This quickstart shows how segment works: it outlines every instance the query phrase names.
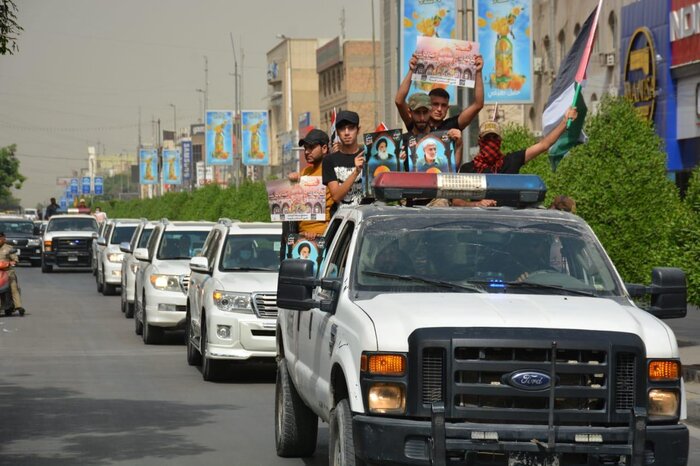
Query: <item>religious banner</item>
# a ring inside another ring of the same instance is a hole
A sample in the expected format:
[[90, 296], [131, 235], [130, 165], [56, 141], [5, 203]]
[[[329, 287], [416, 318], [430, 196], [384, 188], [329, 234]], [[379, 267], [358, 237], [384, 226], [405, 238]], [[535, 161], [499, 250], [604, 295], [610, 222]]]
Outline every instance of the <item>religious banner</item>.
[[476, 57], [479, 53], [479, 44], [474, 42], [458, 40], [454, 40], [431, 37], [418, 37], [416, 50], [417, 62], [416, 69], [412, 77], [413, 81], [417, 81], [474, 88], [475, 84], [476, 67], [475, 63]]
[[206, 163], [208, 166], [215, 165], [233, 165], [233, 112], [224, 110], [208, 110], [206, 113], [206, 126], [205, 141]]
[[292, 182], [285, 180], [268, 181], [266, 185], [271, 217], [271, 221], [326, 221], [325, 207], [326, 197], [326, 188], [322, 183], [321, 176], [301, 176], [299, 182]]
[[168, 185], [180, 185], [182, 182], [182, 172], [181, 153], [179, 148], [177, 149], [163, 149], [163, 168], [162, 170], [163, 184]]
[[268, 132], [268, 111], [242, 111], [242, 147], [243, 151], [242, 160], [244, 165], [261, 165], [265, 166], [270, 165], [270, 146]]
[[153, 185], [158, 184], [158, 153], [157, 149], [139, 149], [139, 174], [140, 172], [139, 181], [141, 185]]
[[532, 0], [512, 0], [505, 2], [501, 0], [477, 0], [477, 37], [484, 62], [483, 72], [485, 88], [485, 103], [524, 104], [533, 102], [533, 46], [531, 30], [532, 26]]
[[452, 173], [456, 171], [454, 164], [454, 143], [448, 136], [446, 131], [438, 131], [419, 137], [411, 135], [408, 138], [406, 151], [408, 159], [408, 171], [413, 172], [442, 173]]
[[372, 197], [372, 185], [374, 180], [380, 173], [401, 171], [400, 155], [401, 145], [401, 129], [394, 129], [364, 134], [365, 152], [365, 163], [363, 168], [365, 172], [363, 179], [364, 184], [363, 188], [365, 196]]

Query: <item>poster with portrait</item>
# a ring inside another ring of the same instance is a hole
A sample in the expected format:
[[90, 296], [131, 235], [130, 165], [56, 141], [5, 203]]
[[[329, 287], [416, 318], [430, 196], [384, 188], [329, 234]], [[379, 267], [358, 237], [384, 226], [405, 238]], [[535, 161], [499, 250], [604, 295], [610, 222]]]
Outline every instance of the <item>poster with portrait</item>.
[[429, 37], [418, 37], [416, 49], [417, 61], [416, 69], [412, 77], [413, 81], [419, 81], [473, 88], [475, 84], [476, 64], [476, 57], [479, 53], [479, 44], [475, 42]]
[[325, 238], [322, 236], [317, 236], [312, 240], [307, 239], [304, 235], [298, 234], [289, 234], [287, 237], [287, 241], [286, 258], [291, 259], [300, 259], [311, 260], [316, 264], [314, 270], [316, 271], [322, 260], [325, 244]]
[[139, 182], [143, 185], [153, 185], [158, 184], [158, 153], [157, 149], [139, 149]]
[[[456, 25], [457, 19], [457, 2], [453, 0], [400, 0], [401, 11], [399, 20], [400, 40], [400, 73], [399, 80], [396, 84], [397, 87], [406, 75], [409, 69], [408, 65], [412, 55], [416, 51], [417, 37], [432, 37], [450, 39], [455, 39], [457, 31]], [[455, 87], [442, 84], [414, 81], [409, 94], [420, 91], [427, 93], [434, 88], [439, 87], [445, 88], [450, 95], [450, 104], [455, 105], [457, 101], [457, 92]]]
[[226, 110], [206, 110], [205, 142], [206, 162], [207, 166], [218, 165], [232, 165], [233, 161], [233, 112]]
[[181, 153], [179, 148], [177, 149], [163, 149], [163, 168], [162, 170], [163, 184], [170, 185], [180, 185], [182, 182], [182, 172]]
[[454, 164], [454, 142], [448, 136], [446, 131], [439, 131], [430, 133], [421, 137], [417, 137], [412, 135], [408, 138], [406, 151], [408, 159], [408, 171], [413, 172], [440, 173], [452, 173], [456, 171]]
[[301, 176], [299, 182], [292, 182], [284, 180], [267, 181], [266, 186], [271, 217], [271, 221], [326, 221], [325, 207], [326, 197], [326, 188], [322, 183], [322, 176]]
[[262, 110], [258, 111], [242, 111], [242, 151], [243, 149], [242, 160], [243, 164], [248, 166], [250, 165], [265, 166], [270, 165], [270, 145], [268, 132], [269, 124], [267, 111]]
[[401, 170], [399, 156], [401, 148], [401, 135], [402, 133], [400, 129], [395, 129], [364, 134], [365, 154], [365, 158], [363, 184], [364, 196], [373, 197], [372, 185], [374, 180], [380, 173], [387, 172], [395, 172]]
[[477, 37], [484, 62], [483, 68], [485, 99], [485, 103], [518, 104], [533, 103], [533, 57], [532, 24], [532, 0], [477, 0]]

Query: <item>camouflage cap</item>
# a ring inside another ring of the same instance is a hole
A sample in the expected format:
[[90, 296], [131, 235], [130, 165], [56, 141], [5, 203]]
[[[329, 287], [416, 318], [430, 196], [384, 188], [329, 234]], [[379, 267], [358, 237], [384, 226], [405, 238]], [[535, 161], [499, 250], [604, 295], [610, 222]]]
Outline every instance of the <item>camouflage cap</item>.
[[410, 96], [408, 100], [408, 105], [410, 110], [414, 111], [420, 108], [425, 108], [430, 109], [431, 105], [431, 101], [429, 95], [425, 93], [419, 92], [420, 93], [415, 93]]
[[487, 134], [494, 134], [498, 136], [498, 137], [502, 137], [502, 133], [500, 124], [495, 121], [485, 121], [480, 126], [479, 136], [481, 137]]

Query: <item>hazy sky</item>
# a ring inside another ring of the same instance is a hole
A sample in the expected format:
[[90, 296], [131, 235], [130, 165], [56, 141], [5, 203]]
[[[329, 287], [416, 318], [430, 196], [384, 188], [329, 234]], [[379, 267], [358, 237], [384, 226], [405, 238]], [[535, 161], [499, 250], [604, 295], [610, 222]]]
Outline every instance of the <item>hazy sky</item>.
[[176, 104], [179, 128], [198, 119], [201, 94], [195, 90], [204, 87], [204, 55], [209, 59], [209, 108], [233, 108], [233, 57], [229, 33], [233, 33], [237, 50], [243, 45], [245, 56], [243, 108], [267, 109], [266, 52], [280, 41], [275, 36], [332, 38], [340, 34], [341, 8], [346, 8], [346, 38], [371, 38], [371, 0], [342, 1], [338, 0], [167, 0], [14, 0], [19, 9], [18, 21], [24, 29], [19, 38], [19, 52], [11, 56], [0, 56], [0, 147], [16, 143], [22, 173], [29, 178], [16, 194], [28, 208], [59, 194], [56, 176], [70, 176], [71, 170], [86, 167], [87, 147], [103, 144], [107, 153], [134, 152], [138, 139], [138, 110], [141, 106], [143, 142], [150, 143], [153, 137], [151, 119], [160, 117], [163, 130], [172, 128], [173, 109], [169, 104]]

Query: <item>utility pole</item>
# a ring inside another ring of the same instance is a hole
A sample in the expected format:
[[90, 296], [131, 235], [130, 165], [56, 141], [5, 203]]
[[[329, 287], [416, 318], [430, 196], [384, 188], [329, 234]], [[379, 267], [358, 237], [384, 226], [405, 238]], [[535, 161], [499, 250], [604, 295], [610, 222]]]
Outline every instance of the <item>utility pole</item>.
[[177, 132], [178, 132], [177, 128], [176, 109], [176, 105], [172, 103], [168, 104], [173, 108], [173, 118], [174, 126], [173, 139], [173, 143], [176, 143], [177, 139]]
[[205, 74], [205, 79], [204, 98], [204, 102], [205, 112], [208, 107], [208, 57], [204, 55], [205, 70], [204, 68]]
[[234, 125], [234, 132], [237, 143], [236, 146], [236, 154], [233, 154], [234, 176], [235, 187], [239, 186], [241, 177], [240, 170], [242, 159], [242, 148], [240, 136], [241, 134], [241, 123], [240, 119], [241, 109], [239, 87], [239, 77], [238, 64], [234, 41], [232, 34], [230, 32], [230, 37], [234, 63], [234, 92], [235, 100]]
[[374, 98], [373, 106], [374, 112], [374, 124], [377, 125], [378, 123], [378, 100], [377, 77], [376, 48], [375, 33], [375, 4], [374, 0], [371, 0], [371, 7], [372, 11], [371, 15], [372, 27], [372, 46], [373, 68], [373, 76]]
[[339, 22], [340, 22], [341, 34], [341, 46], [345, 39], [345, 33], [346, 19], [345, 14], [345, 10], [344, 6], [341, 10], [341, 14]]

